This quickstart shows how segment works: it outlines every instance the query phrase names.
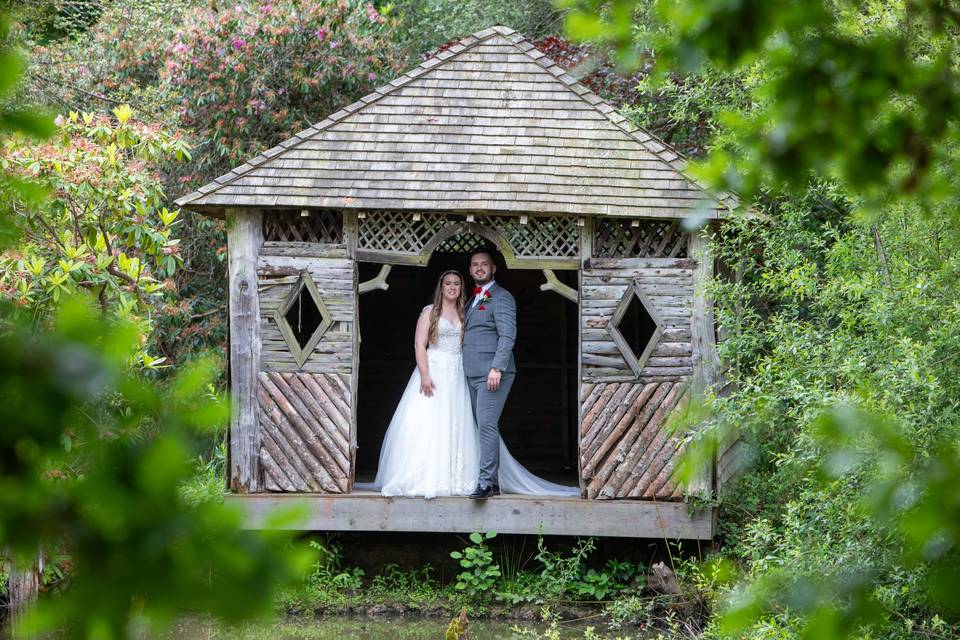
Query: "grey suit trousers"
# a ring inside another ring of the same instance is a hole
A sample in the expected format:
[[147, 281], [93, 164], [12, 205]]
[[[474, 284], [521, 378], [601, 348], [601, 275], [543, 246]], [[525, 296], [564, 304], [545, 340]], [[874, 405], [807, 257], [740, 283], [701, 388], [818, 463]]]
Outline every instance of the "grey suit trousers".
[[478, 484], [484, 487], [500, 484], [498, 479], [500, 443], [499, 421], [508, 395], [515, 377], [515, 373], [503, 371], [500, 385], [496, 391], [487, 390], [487, 376], [467, 376], [474, 413], [478, 425], [481, 467], [480, 467]]

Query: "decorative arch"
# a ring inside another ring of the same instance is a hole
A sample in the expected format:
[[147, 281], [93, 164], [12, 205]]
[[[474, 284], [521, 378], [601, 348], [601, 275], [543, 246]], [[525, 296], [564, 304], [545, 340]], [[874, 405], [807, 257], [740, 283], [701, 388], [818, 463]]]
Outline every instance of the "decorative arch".
[[494, 244], [503, 257], [507, 267], [512, 268], [519, 265], [516, 256], [508, 241], [497, 231], [487, 226], [474, 222], [456, 222], [448, 225], [433, 235], [424, 245], [418, 257], [423, 261], [418, 264], [426, 265], [435, 249], [443, 242], [458, 235], [466, 233], [477, 235]]
[[[445, 242], [461, 234], [482, 239], [497, 247], [509, 268], [575, 270], [580, 268], [581, 232], [578, 220], [562, 216], [495, 216], [480, 214], [457, 214], [427, 212], [413, 213], [393, 211], [370, 211], [357, 214], [356, 235], [354, 254], [357, 260], [385, 264], [423, 266], [427, 264], [432, 253]], [[451, 219], [455, 214], [460, 219]]]

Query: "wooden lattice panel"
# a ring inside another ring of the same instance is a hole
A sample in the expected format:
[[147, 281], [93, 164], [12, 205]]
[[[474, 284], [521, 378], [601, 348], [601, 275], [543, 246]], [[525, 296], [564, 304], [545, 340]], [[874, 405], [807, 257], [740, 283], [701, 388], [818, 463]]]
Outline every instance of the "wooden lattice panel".
[[580, 245], [579, 229], [574, 217], [529, 216], [525, 224], [520, 217], [492, 217], [484, 216], [480, 223], [487, 224], [497, 231], [507, 240], [517, 257], [575, 257], [579, 255]]
[[267, 211], [263, 217], [263, 225], [264, 241], [321, 243], [338, 244], [343, 243], [343, 231], [342, 216], [339, 211], [325, 210], [279, 210], [275, 211]]
[[418, 217], [408, 212], [388, 211], [366, 212], [364, 217], [359, 219], [357, 247], [361, 249], [410, 253], [420, 253], [428, 240], [448, 224], [447, 216], [439, 214], [423, 214]]
[[687, 258], [688, 234], [683, 230], [679, 221], [639, 221], [639, 225], [634, 221], [611, 218], [598, 218], [595, 223], [593, 250], [593, 257], [610, 258]]
[[[473, 221], [494, 231], [506, 240], [512, 251], [519, 258], [547, 257], [556, 258], [576, 258], [579, 251], [579, 230], [574, 217], [548, 216], [498, 216], [478, 215], [473, 217]], [[409, 254], [420, 254], [429, 240], [446, 227], [467, 220], [463, 215], [425, 213], [417, 216], [408, 212], [386, 211], [367, 212], [359, 221], [357, 248], [365, 250], [391, 251]], [[435, 250], [445, 252], [469, 252], [484, 243], [483, 239], [471, 234], [459, 234], [442, 242]]]
[[452, 253], [465, 254], [470, 252], [483, 246], [485, 240], [477, 235], [470, 233], [458, 234], [450, 238], [443, 241], [436, 247], [435, 251], [442, 253]]
[[347, 493], [350, 489], [351, 463], [350, 443], [351, 397], [349, 376], [333, 374], [295, 373], [263, 373], [259, 373], [258, 398], [260, 413], [260, 460], [265, 487], [268, 491], [289, 492]]
[[677, 439], [668, 434], [665, 425], [668, 416], [681, 400], [687, 384], [682, 382], [626, 383], [604, 383], [583, 385], [581, 403], [582, 426], [580, 448], [581, 475], [587, 498], [631, 498], [673, 500], [682, 499], [680, 488], [673, 477], [674, 466], [682, 450]]

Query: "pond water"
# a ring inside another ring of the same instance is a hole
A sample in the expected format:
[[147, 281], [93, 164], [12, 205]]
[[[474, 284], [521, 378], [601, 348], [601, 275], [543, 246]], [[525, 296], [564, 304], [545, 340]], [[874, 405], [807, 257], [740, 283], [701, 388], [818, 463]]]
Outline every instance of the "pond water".
[[[344, 639], [367, 640], [442, 640], [449, 621], [442, 618], [368, 618], [333, 616], [324, 618], [301, 621], [278, 621], [249, 624], [239, 628], [231, 628], [203, 619], [189, 619], [180, 621], [167, 637], [173, 640], [212, 640], [216, 639], [247, 640], [339, 640]], [[514, 625], [531, 630], [543, 631], [547, 626], [528, 622], [477, 621], [470, 623], [469, 633], [471, 640], [516, 640], [543, 637], [538, 633], [524, 633], [513, 630]], [[588, 624], [580, 621], [559, 624], [561, 638], [570, 640], [581, 638]], [[597, 628], [601, 635], [605, 629]]]

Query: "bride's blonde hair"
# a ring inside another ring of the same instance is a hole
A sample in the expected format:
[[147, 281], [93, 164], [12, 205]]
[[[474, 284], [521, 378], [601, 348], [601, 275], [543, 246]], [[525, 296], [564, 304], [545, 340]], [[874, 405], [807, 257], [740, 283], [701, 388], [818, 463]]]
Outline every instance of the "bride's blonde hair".
[[443, 295], [442, 291], [444, 279], [449, 275], [455, 275], [459, 278], [461, 285], [460, 295], [456, 301], [457, 311], [460, 321], [462, 333], [463, 328], [464, 312], [466, 298], [465, 285], [465, 281], [461, 273], [456, 270], [447, 270], [441, 274], [436, 286], [433, 298], [433, 305], [430, 314], [430, 321], [428, 335], [428, 344], [435, 344], [437, 340], [437, 328], [439, 320], [441, 316], [443, 305]]

